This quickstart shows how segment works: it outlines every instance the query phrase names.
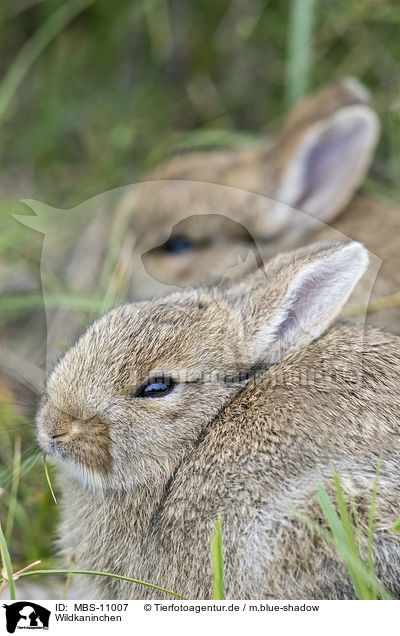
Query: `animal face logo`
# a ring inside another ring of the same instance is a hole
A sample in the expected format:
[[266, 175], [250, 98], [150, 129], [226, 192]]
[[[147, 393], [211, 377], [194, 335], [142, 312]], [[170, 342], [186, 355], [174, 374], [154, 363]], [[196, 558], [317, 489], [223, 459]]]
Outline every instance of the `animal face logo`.
[[6, 626], [7, 632], [13, 634], [16, 629], [48, 629], [49, 621], [51, 612], [45, 608], [32, 602], [21, 601], [10, 604], [4, 604], [6, 616]]
[[[262, 195], [251, 193], [234, 187], [189, 180], [164, 180], [130, 185], [98, 195], [69, 210], [55, 209], [39, 201], [26, 200], [34, 215], [14, 216], [23, 224], [44, 234], [40, 273], [47, 327], [46, 356], [47, 371], [51, 370], [59, 357], [85, 330], [88, 324], [114, 307], [133, 301], [161, 297], [172, 291], [204, 285], [229, 286], [259, 268], [280, 250], [287, 250], [297, 245], [296, 227], [312, 233], [326, 230], [326, 224], [301, 211]], [[370, 253], [370, 282], [365, 286], [363, 306], [367, 304], [372, 286], [381, 261]], [[330, 228], [329, 240], [343, 241], [349, 238]], [[41, 390], [44, 377], [43, 370], [38, 366], [35, 387]]]

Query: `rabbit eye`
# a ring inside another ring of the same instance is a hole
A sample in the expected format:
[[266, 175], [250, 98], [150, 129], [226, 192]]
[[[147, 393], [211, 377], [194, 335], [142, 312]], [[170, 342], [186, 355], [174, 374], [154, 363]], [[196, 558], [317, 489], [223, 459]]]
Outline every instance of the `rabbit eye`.
[[168, 394], [174, 389], [175, 385], [174, 381], [170, 378], [162, 377], [164, 378], [155, 378], [138, 388], [135, 392], [131, 394], [131, 397], [139, 397], [148, 398], [163, 397]]
[[177, 236], [169, 238], [163, 245], [162, 249], [167, 252], [178, 254], [186, 253], [194, 248], [192, 241], [188, 238], [184, 236]]

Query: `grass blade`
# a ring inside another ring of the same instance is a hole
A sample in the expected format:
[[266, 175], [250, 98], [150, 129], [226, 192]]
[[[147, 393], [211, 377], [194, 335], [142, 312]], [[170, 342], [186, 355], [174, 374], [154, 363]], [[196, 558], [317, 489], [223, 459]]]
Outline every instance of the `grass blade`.
[[0, 85], [0, 119], [3, 117], [18, 88], [34, 62], [53, 39], [80, 13], [97, 0], [71, 0], [62, 4], [41, 26], [26, 43], [19, 52]]
[[[382, 457], [379, 457], [377, 465], [375, 477], [371, 497], [371, 502], [369, 511], [368, 530], [368, 558], [369, 568], [370, 574], [374, 577], [373, 540], [373, 531], [375, 516], [375, 510], [378, 482], [382, 461]], [[373, 589], [375, 596], [376, 598], [376, 591], [377, 590]]]
[[[338, 546], [331, 533], [314, 521], [314, 520], [298, 511], [297, 514], [298, 518], [311, 528], [333, 548], [340, 554], [347, 569], [348, 565], [350, 565], [358, 576], [362, 576], [370, 585], [374, 585], [380, 597], [385, 600], [393, 600], [392, 596], [387, 591], [380, 583], [377, 579], [373, 579], [368, 571], [358, 559], [357, 563], [345, 545]], [[368, 599], [361, 599], [359, 596], [359, 600], [370, 600]]]
[[[364, 558], [359, 546], [353, 524], [352, 513], [357, 523], [357, 510], [352, 506], [352, 502], [348, 505], [346, 501], [344, 489], [338, 475], [334, 475], [334, 481], [338, 514], [324, 487], [320, 485], [318, 489], [318, 499], [322, 510], [330, 528], [330, 533], [302, 515], [303, 520], [334, 547], [344, 562], [357, 596], [361, 600], [392, 599], [390, 595], [375, 575], [373, 555], [373, 531], [378, 480], [381, 464], [381, 457], [378, 461], [371, 497], [371, 502], [368, 517], [368, 532], [365, 538], [368, 549], [368, 555]], [[362, 528], [358, 525], [359, 534]]]
[[66, 293], [62, 294], [45, 294], [45, 295], [33, 293], [28, 294], [9, 296], [3, 296], [0, 300], [0, 308], [2, 320], [8, 314], [15, 312], [28, 312], [42, 307], [44, 302], [47, 307], [58, 307], [65, 308], [72, 311], [100, 311], [104, 306], [104, 298], [93, 296], [92, 297]]
[[46, 456], [44, 456], [44, 468], [46, 479], [52, 495], [54, 501], [57, 506], [57, 502], [58, 503], [52, 486], [49, 474], [47, 460], [46, 461]]
[[189, 600], [184, 597], [174, 592], [153, 584], [120, 575], [97, 571], [78, 570], [50, 569], [48, 570], [36, 570], [19, 573], [18, 578], [36, 575], [56, 574], [73, 575], [91, 575], [108, 577], [133, 583], [154, 589], [166, 594], [174, 596], [183, 600]]
[[11, 487], [11, 492], [5, 532], [6, 541], [9, 543], [11, 539], [17, 503], [17, 498], [19, 483], [21, 472], [21, 437], [16, 435], [14, 443], [13, 468]]
[[311, 62], [312, 38], [313, 22], [316, 11], [316, 0], [292, 0], [291, 5], [289, 30], [288, 39], [288, 55], [287, 70], [286, 93], [286, 102], [287, 106], [291, 106], [302, 97], [306, 94], [308, 87], [308, 81]]
[[[354, 567], [354, 560], [358, 565], [358, 560], [352, 545], [349, 546], [349, 541], [344, 527], [324, 487], [321, 485], [318, 489], [318, 499], [322, 510], [330, 528], [334, 542], [336, 548], [341, 555], [344, 561], [358, 598], [365, 599], [365, 589], [360, 583], [357, 574], [357, 568]], [[350, 554], [353, 559], [348, 559]]]
[[213, 569], [213, 600], [224, 600], [224, 571], [223, 550], [222, 523], [221, 516], [219, 515], [212, 534], [211, 543], [211, 550]]
[[4, 567], [7, 575], [7, 581], [9, 588], [10, 600], [16, 600], [15, 584], [13, 574], [12, 566], [7, 544], [2, 528], [0, 523], [0, 550], [3, 567]]
[[400, 532], [400, 519], [398, 519], [393, 526], [393, 528], [392, 529], [397, 532]]
[[354, 563], [360, 566], [355, 569], [347, 559], [347, 565], [349, 573], [353, 581], [354, 586], [357, 591], [360, 598], [369, 599], [371, 598], [369, 588], [365, 581], [363, 576], [358, 576], [357, 571], [362, 569], [363, 565], [360, 556], [359, 550], [353, 528], [352, 521], [344, 495], [343, 489], [338, 475], [334, 475], [334, 480], [336, 496], [340, 517], [341, 524], [345, 537], [348, 552], [352, 555]]

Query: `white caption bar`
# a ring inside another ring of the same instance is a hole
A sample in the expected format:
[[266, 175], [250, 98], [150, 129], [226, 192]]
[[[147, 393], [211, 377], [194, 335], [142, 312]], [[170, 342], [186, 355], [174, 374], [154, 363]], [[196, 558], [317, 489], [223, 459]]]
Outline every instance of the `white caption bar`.
[[28, 601], [4, 601], [0, 611], [0, 633], [13, 633], [19, 636], [29, 636], [29, 632], [35, 630], [37, 636], [43, 631], [47, 634], [86, 634], [109, 634], [111, 629], [113, 635], [158, 634], [165, 636], [176, 636], [197, 633], [214, 633], [218, 629], [262, 629], [265, 634], [275, 628], [291, 634], [304, 634], [308, 636], [335, 633], [340, 629], [349, 634], [353, 625], [358, 633], [365, 635], [381, 633], [391, 633], [398, 620], [400, 609], [398, 602], [354, 601], [164, 601], [81, 601], [77, 600], [57, 601]]

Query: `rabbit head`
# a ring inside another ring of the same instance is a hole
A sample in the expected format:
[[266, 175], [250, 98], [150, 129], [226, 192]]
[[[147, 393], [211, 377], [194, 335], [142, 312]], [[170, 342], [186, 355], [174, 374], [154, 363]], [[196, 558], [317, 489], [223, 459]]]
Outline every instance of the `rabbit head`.
[[114, 490], [149, 487], [171, 476], [187, 451], [193, 447], [204, 429], [220, 411], [257, 373], [319, 337], [338, 314], [368, 263], [367, 251], [358, 243], [318, 245], [279, 255], [265, 268], [227, 290], [217, 288], [186, 290], [155, 301], [125, 305], [98, 319], [60, 361], [48, 379], [37, 418], [37, 439], [45, 453], [54, 456], [72, 476], [89, 486]]
[[138, 239], [138, 251], [142, 254], [143, 270], [134, 272], [131, 298], [144, 298], [165, 291], [165, 286], [157, 290], [157, 285], [190, 286], [202, 283], [218, 283], [228, 269], [236, 266], [236, 279], [258, 266], [261, 258], [267, 260], [281, 250], [295, 247], [299, 240], [320, 228], [321, 223], [331, 223], [348, 204], [365, 176], [378, 138], [379, 127], [376, 115], [368, 104], [367, 92], [355, 79], [344, 79], [317, 92], [297, 104], [288, 115], [280, 134], [254, 147], [236, 150], [191, 153], [175, 156], [157, 170], [148, 181], [140, 185], [134, 200], [128, 192], [121, 205], [131, 207], [131, 226]]

